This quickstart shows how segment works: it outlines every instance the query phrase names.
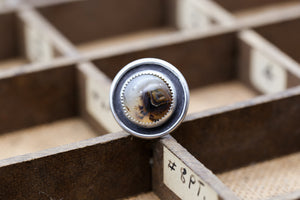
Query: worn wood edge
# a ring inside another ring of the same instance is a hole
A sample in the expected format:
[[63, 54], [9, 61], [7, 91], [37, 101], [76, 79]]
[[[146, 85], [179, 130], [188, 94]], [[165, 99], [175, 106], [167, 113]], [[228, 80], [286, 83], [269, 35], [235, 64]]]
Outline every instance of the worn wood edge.
[[130, 45], [126, 44], [121, 44], [112, 46], [108, 48], [100, 49], [93, 51], [81, 53], [82, 57], [87, 60], [92, 60], [99, 59], [131, 52], [140, 51], [165, 46], [180, 43], [191, 41], [198, 39], [206, 38], [229, 33], [238, 31], [237, 27], [229, 26], [231, 27], [222, 27], [216, 26], [208, 30], [201, 30], [181, 31], [163, 34], [163, 35], [156, 36], [142, 40], [131, 42]]
[[41, 63], [36, 63], [26, 64], [21, 66], [17, 66], [5, 69], [0, 69], [0, 79], [8, 78], [16, 76], [28, 74], [46, 70], [63, 67], [69, 65], [74, 65], [79, 62], [81, 61], [80, 57], [75, 58], [67, 57], [60, 57], [62, 58], [57, 58], [52, 60], [52, 61]]
[[227, 26], [229, 25], [233, 25], [234, 22], [235, 24], [235, 19], [233, 15], [225, 9], [215, 2], [211, 0], [202, 0], [198, 1], [196, 0], [192, 0], [195, 4], [198, 7], [203, 10], [204, 14], [205, 13], [210, 17], [214, 19], [215, 21], [221, 25]]
[[239, 38], [244, 42], [256, 49], [259, 50], [270, 57], [270, 58], [278, 63], [280, 63], [286, 70], [290, 72], [297, 77], [300, 78], [300, 64], [290, 57], [284, 52], [268, 41], [263, 37], [254, 31], [252, 30], [244, 30], [239, 33]]
[[300, 17], [300, 13], [299, 11], [300, 7], [300, 3], [295, 3], [288, 6], [283, 9], [280, 7], [278, 7], [271, 9], [264, 10], [260, 12], [255, 12], [257, 13], [247, 16], [249, 17], [241, 18], [235, 17], [236, 21], [237, 24], [242, 25], [248, 27], [262, 26], [264, 25], [276, 23], [288, 20], [296, 19]]
[[222, 199], [238, 200], [239, 198], [226, 186], [213, 174], [211, 170], [207, 169], [204, 165], [191, 154], [175, 140], [172, 136], [168, 135], [163, 138], [160, 142], [162, 145], [166, 147], [172, 152], [188, 167], [209, 185], [219, 196]]
[[95, 146], [94, 145], [107, 143], [112, 141], [121, 139], [129, 137], [129, 134], [128, 134], [124, 132], [115, 132], [117, 133], [112, 133], [105, 135], [85, 140], [74, 143], [69, 144], [44, 150], [38, 152], [26, 154], [9, 158], [2, 160], [0, 160], [0, 168], [6, 166], [24, 162], [41, 158], [51, 156], [57, 154], [66, 152], [91, 146]]
[[266, 103], [278, 100], [289, 98], [294, 96], [298, 96], [300, 93], [300, 86], [296, 86], [298, 87], [291, 88], [284, 91], [272, 94], [268, 94], [256, 97], [252, 99], [241, 102], [239, 102], [229, 105], [218, 108], [215, 108], [196, 113], [194, 113], [190, 114], [185, 117], [184, 122], [193, 121], [193, 120], [208, 117], [214, 115], [223, 114], [221, 113], [229, 112], [233, 110], [236, 110], [254, 106], [257, 105]]
[[86, 75], [90, 77], [99, 78], [105, 81], [107, 85], [110, 85], [112, 81], [109, 77], [92, 63], [88, 61], [82, 61], [78, 63], [78, 68]]
[[[115, 132], [121, 130], [117, 128], [111, 128], [114, 127], [119, 127], [115, 121], [114, 118], [112, 123], [111, 120], [107, 120], [110, 122], [101, 121], [97, 120], [93, 115], [88, 109], [86, 92], [87, 90], [87, 82], [89, 79], [92, 80], [98, 80], [103, 89], [104, 88], [110, 88], [111, 82], [110, 78], [107, 76], [92, 63], [90, 62], [84, 61], [86, 62], [80, 62], [77, 64], [78, 72], [79, 72], [78, 76], [79, 98], [80, 103], [79, 104], [79, 108], [81, 116], [95, 129], [96, 129], [98, 133], [106, 134], [108, 132]], [[109, 99], [109, 94], [107, 93], [106, 99]], [[108, 119], [110, 118], [105, 118]], [[114, 124], [112, 125], [109, 124]]]
[[47, 20], [33, 8], [25, 4], [19, 12], [19, 16], [24, 23], [26, 23], [33, 24], [42, 29], [47, 31], [47, 36], [48, 34], [49, 38], [54, 45], [60, 53], [64, 56], [76, 56], [77, 54], [77, 50], [76, 52], [75, 48], [71, 42], [67, 39]]
[[300, 190], [298, 190], [292, 193], [284, 194], [285, 195], [276, 196], [266, 199], [269, 200], [291, 200], [300, 199]]
[[82, 1], [80, 0], [50, 0], [52, 1], [46, 0], [25, 0], [24, 4], [30, 5], [32, 7], [43, 7], [50, 6], [58, 4], [66, 3], [70, 3], [78, 1]]

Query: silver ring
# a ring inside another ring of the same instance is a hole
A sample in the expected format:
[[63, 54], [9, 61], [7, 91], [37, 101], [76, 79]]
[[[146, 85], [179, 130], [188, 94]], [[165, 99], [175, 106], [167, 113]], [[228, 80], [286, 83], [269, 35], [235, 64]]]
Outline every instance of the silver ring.
[[122, 69], [119, 72], [113, 80], [110, 91], [110, 106], [114, 117], [120, 126], [127, 132], [133, 135], [141, 138], [150, 139], [157, 138], [172, 132], [183, 120], [187, 112], [189, 101], [189, 91], [187, 83], [182, 74], [171, 64], [160, 59], [152, 58], [144, 58], [132, 62], [128, 64]]

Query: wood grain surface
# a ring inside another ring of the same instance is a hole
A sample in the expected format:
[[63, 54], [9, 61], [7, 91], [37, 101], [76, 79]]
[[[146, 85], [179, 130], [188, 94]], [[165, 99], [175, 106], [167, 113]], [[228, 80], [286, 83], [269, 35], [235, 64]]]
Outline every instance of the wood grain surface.
[[21, 68], [16, 76], [0, 79], [0, 103], [2, 106], [2, 110], [0, 113], [0, 133], [11, 131], [53, 121], [77, 115], [77, 102], [76, 77], [75, 75], [76, 71], [75, 67], [71, 65], [58, 68], [54, 68], [46, 70], [37, 71], [33, 73], [24, 73]]
[[151, 173], [149, 161], [151, 155], [151, 151], [150, 147], [145, 140], [139, 140], [131, 137], [124, 133], [116, 133], [100, 137], [32, 154], [16, 157], [9, 159], [0, 161], [0, 199], [38, 199], [42, 200], [57, 199], [78, 199], [82, 200], [115, 199], [131, 196], [150, 191], [151, 187]]
[[98, 135], [86, 122], [79, 118], [71, 118], [69, 119], [59, 120], [59, 121], [20, 130], [6, 133], [0, 136], [0, 159], [31, 153], [54, 147], [72, 143], [83, 140], [95, 137]]
[[121, 2], [115, 0], [102, 2], [95, 0], [89, 1], [79, 1], [71, 3], [64, 3], [46, 7], [42, 7], [38, 9], [41, 13], [44, 16], [65, 36], [72, 42], [75, 44], [81, 44], [90, 41], [133, 32], [160, 27], [167, 26], [169, 19], [168, 20], [167, 7], [168, 1], [154, 0], [150, 2], [146, 0], [132, 0]]
[[300, 88], [298, 87], [281, 93], [260, 97], [233, 105], [203, 112], [188, 116], [183, 124], [172, 134], [178, 142], [188, 149], [189, 152], [215, 173], [218, 173], [250, 164], [256, 162], [299, 151], [300, 149], [299, 143], [300, 139], [298, 118], [300, 118], [300, 107], [299, 103], [300, 97]]

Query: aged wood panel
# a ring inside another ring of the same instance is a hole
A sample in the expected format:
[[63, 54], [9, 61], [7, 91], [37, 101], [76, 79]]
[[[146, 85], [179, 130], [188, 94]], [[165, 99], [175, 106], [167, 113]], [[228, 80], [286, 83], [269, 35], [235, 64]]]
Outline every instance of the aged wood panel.
[[[250, 0], [244, 1], [226, 0], [214, 0], [226, 9], [231, 12], [235, 12], [241, 10], [251, 9], [256, 7], [265, 6], [283, 2], [280, 0]], [[295, 2], [298, 0], [288, 0], [292, 2], [294, 1]]]
[[284, 52], [286, 53], [298, 62], [300, 63], [300, 57], [299, 53], [300, 49], [300, 41], [299, 37], [300, 31], [300, 19], [293, 19], [295, 20], [284, 21], [272, 24], [259, 27], [255, 28], [254, 30], [256, 31], [276, 46]]
[[165, 26], [167, 25], [168, 21], [167, 13], [165, 9], [167, 9], [167, 1], [161, 0], [154, 0], [150, 2], [144, 0], [114, 1], [104, 1], [93, 0], [89, 1], [81, 1], [70, 3], [62, 3], [62, 4], [38, 8], [41, 13], [45, 17], [74, 44], [78, 44], [92, 40], [109, 37], [131, 32]]
[[18, 48], [20, 40], [18, 31], [18, 27], [17, 18], [16, 14], [12, 12], [7, 12], [9, 13], [4, 13], [0, 14], [0, 45], [1, 43], [0, 50], [0, 59], [7, 59], [18, 56], [20, 52]]
[[136, 139], [121, 132], [100, 137], [65, 146], [59, 147], [34, 154], [30, 154], [0, 161], [0, 199], [38, 199], [42, 200], [55, 199], [71, 199], [90, 200], [123, 198], [141, 193], [150, 191], [151, 187], [151, 172], [149, 163], [151, 151], [147, 141]]
[[[262, 93], [256, 89], [251, 82], [250, 77], [251, 55], [251, 51], [253, 50], [257, 50], [259, 49], [254, 46], [253, 46], [246, 41], [245, 42], [243, 39], [239, 40], [239, 47], [238, 66], [239, 66], [238, 71], [238, 75], [240, 79], [244, 83], [250, 88], [260, 93]], [[278, 60], [274, 62], [278, 64], [286, 71], [287, 80], [286, 87], [289, 88], [294, 87], [300, 85], [300, 80], [299, 76], [294, 74], [289, 68], [291, 66], [286, 66], [286, 63], [283, 62], [281, 58], [277, 58]], [[265, 54], [272, 60], [273, 60], [271, 55], [267, 55], [274, 50], [270, 48], [265, 48], [262, 50], [260, 49], [261, 52]], [[261, 46], [261, 43], [257, 43], [257, 46]], [[264, 45], [268, 46], [268, 43]], [[299, 67], [299, 71], [300, 73], [300, 69]]]
[[23, 73], [21, 67], [14, 76], [0, 79], [0, 103], [2, 107], [0, 114], [0, 131], [1, 133], [19, 129], [68, 117], [73, 116], [77, 114], [77, 104], [76, 75], [75, 77], [76, 70], [75, 66], [72, 65], [62, 66], [62, 67], [26, 73]]
[[207, 184], [215, 191], [219, 194], [219, 199], [224, 199], [237, 200], [238, 198], [209, 170], [204, 166], [197, 160], [184, 148], [171, 137], [171, 136], [167, 136], [156, 143], [155, 142], [154, 150], [152, 174], [153, 183], [152, 184], [153, 189], [158, 196], [162, 199], [170, 199], [174, 200], [181, 199], [176, 195], [166, 186], [163, 181], [163, 146], [167, 147], [171, 152], [175, 153], [178, 158], [183, 162]]
[[235, 33], [230, 32], [226, 34], [210, 36], [203, 38], [186, 41], [178, 42], [174, 44], [160, 46], [153, 48], [148, 48], [144, 50], [135, 51], [113, 56], [108, 56], [105, 58], [97, 59], [93, 60], [97, 67], [112, 79], [120, 69], [133, 60], [146, 57], [154, 57], [166, 60], [178, 68], [182, 72], [186, 79], [190, 88], [192, 89], [197, 87], [219, 82], [231, 80], [235, 77], [236, 73], [235, 63], [236, 53], [236, 40]]
[[229, 170], [260, 161], [299, 151], [300, 131], [299, 121], [300, 117], [300, 87], [298, 87], [273, 95], [265, 96], [230, 106], [200, 113], [188, 116], [187, 120], [173, 133], [174, 137], [199, 160], [216, 174], [224, 171]]

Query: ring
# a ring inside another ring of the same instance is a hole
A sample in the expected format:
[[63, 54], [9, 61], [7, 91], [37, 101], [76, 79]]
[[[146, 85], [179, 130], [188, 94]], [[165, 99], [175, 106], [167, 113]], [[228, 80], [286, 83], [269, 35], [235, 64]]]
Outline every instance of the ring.
[[183, 120], [187, 112], [189, 101], [189, 91], [187, 83], [185, 79], [178, 69], [171, 64], [163, 60], [154, 58], [144, 58], [132, 62], [128, 64], [122, 69], [119, 72], [113, 80], [110, 91], [110, 106], [113, 116], [121, 127], [127, 132], [140, 138], [151, 139], [160, 137], [172, 132]]

